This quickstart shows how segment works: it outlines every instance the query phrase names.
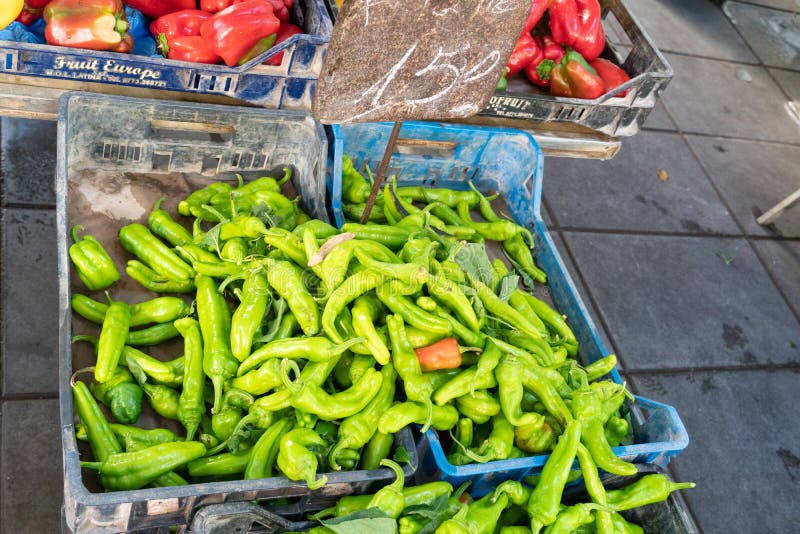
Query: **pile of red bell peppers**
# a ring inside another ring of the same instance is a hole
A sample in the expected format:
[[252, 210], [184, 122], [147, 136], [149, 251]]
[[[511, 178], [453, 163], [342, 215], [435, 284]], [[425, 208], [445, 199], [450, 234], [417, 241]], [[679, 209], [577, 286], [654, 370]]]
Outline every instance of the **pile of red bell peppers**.
[[[605, 37], [601, 17], [601, 8], [598, 0], [532, 0], [532, 9], [507, 65], [506, 78], [522, 71], [530, 82], [539, 87], [550, 90], [551, 95], [585, 99], [595, 99], [631, 79], [622, 68], [607, 60], [599, 57], [605, 46]], [[549, 19], [545, 25], [545, 12]], [[616, 96], [625, 96], [626, 91]], [[504, 79], [499, 87], [503, 87]]]
[[[289, 22], [293, 0], [125, 0], [124, 5], [122, 0], [27, 0], [17, 20], [27, 26], [43, 17], [46, 24], [44, 35], [47, 42], [54, 45], [104, 51], [131, 52], [135, 40], [125, 13], [125, 6], [135, 9], [151, 20], [150, 31], [157, 42], [159, 52], [169, 59], [210, 64], [224, 62], [227, 66], [241, 65], [292, 36], [304, 32], [301, 28]], [[282, 52], [273, 56], [265, 63], [279, 66], [283, 58]]]

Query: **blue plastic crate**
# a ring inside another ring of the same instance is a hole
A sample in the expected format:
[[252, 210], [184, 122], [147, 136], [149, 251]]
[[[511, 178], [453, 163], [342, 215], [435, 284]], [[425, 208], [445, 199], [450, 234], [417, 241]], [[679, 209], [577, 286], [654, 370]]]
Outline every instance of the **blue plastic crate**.
[[[470, 178], [479, 190], [499, 192], [512, 218], [532, 231], [535, 243], [534, 255], [538, 266], [548, 274], [547, 286], [537, 288], [537, 295], [552, 301], [556, 309], [565, 315], [580, 344], [579, 362], [588, 364], [609, 354], [540, 216], [544, 157], [534, 139], [522, 131], [471, 126], [408, 122], [403, 124], [396, 149], [388, 166], [387, 176], [398, 175], [398, 183], [405, 185], [422, 185], [466, 189]], [[688, 446], [688, 435], [675, 408], [639, 397], [630, 405], [635, 445], [615, 448], [617, 456], [642, 463], [664, 463]], [[549, 455], [455, 467], [448, 462], [436, 432], [428, 431], [419, 457], [423, 458], [421, 477], [441, 478], [457, 485], [467, 480], [473, 480], [472, 492], [479, 497], [501, 480], [522, 478], [540, 472]], [[369, 165], [374, 171], [380, 162], [392, 128], [391, 123], [334, 126], [332, 174], [328, 181], [334, 219], [340, 227], [343, 223], [341, 173], [342, 155], [350, 155], [357, 169]], [[612, 380], [621, 384], [619, 372], [615, 369], [609, 374]]]
[[[241, 66], [210, 65], [135, 55], [87, 50], [39, 44], [0, 41], [0, 73], [25, 77], [48, 78], [56, 80], [103, 83], [151, 89], [224, 96], [271, 108], [310, 110], [311, 101], [332, 29], [332, 23], [323, 0], [299, 0], [294, 4], [293, 18], [301, 22], [306, 33], [294, 36]], [[281, 65], [276, 66], [260, 64], [281, 51], [285, 53]]]

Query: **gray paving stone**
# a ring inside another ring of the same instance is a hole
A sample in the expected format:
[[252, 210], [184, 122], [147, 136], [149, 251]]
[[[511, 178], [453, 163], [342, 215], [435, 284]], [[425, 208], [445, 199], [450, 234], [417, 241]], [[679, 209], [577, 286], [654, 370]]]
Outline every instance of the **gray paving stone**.
[[[612, 353], [616, 353], [615, 349], [608, 335], [599, 319], [600, 318], [596, 308], [592, 302], [586, 287], [573, 262], [567, 249], [563, 238], [559, 232], [551, 231], [551, 236], [555, 244], [561, 258], [577, 289], [579, 296], [589, 311], [590, 316], [606, 347]], [[618, 362], [618, 366], [621, 371], [623, 367], [622, 362]]]
[[0, 517], [0, 531], [8, 533], [49, 533], [60, 532], [60, 509], [63, 498], [60, 428], [57, 399], [47, 400], [9, 401], [2, 403], [2, 434], [0, 438], [2, 445], [0, 468], [2, 475], [2, 513]]
[[676, 129], [675, 124], [669, 116], [663, 102], [659, 101], [650, 113], [646, 119], [643, 127], [646, 129], [669, 130], [671, 131]]
[[782, 241], [755, 241], [754, 246], [776, 280], [776, 282], [797, 314], [800, 315], [800, 242]]
[[[624, 139], [622, 148], [618, 155], [610, 161], [600, 162], [589, 160], [554, 158], [547, 160], [547, 178], [544, 183], [544, 194], [561, 227], [577, 227], [586, 228], [736, 234], [739, 230], [688, 147], [679, 135], [665, 132], [643, 131], [633, 137]], [[660, 170], [668, 174], [666, 182], [659, 178]]]
[[786, 98], [764, 69], [760, 67], [668, 54], [667, 58], [676, 73], [664, 95], [663, 99], [678, 127], [685, 132], [796, 143], [800, 141], [800, 128], [789, 116], [784, 107]]
[[26, 393], [45, 393], [58, 391], [57, 375], [58, 369], [57, 339], [58, 335], [58, 308], [55, 211], [5, 209], [2, 214], [3, 234], [2, 304], [3, 308], [2, 341], [2, 391], [4, 395]]
[[795, 363], [800, 362], [800, 324], [785, 303], [750, 247], [744, 239], [677, 237], [576, 233], [563, 233], [574, 258], [595, 298], [601, 315], [628, 370]]
[[800, 69], [800, 14], [772, 9], [765, 7], [730, 1], [725, 4], [723, 9], [731, 21], [764, 64], [771, 66]]
[[748, 0], [749, 3], [754, 4], [762, 5], [762, 6], [780, 9], [797, 12], [800, 12], [800, 0]]
[[739, 35], [720, 9], [708, 0], [625, 0], [625, 4], [660, 49], [668, 51], [685, 53], [736, 61], [755, 62], [755, 58]]
[[689, 141], [733, 212], [734, 216], [749, 235], [772, 235], [777, 234], [794, 237], [800, 236], [800, 205], [789, 208], [775, 222], [773, 227], [765, 228], [757, 223], [756, 218], [800, 187], [800, 147], [736, 140], [688, 136]]
[[54, 188], [56, 161], [56, 121], [28, 120], [3, 117], [2, 122], [0, 153], [0, 173], [5, 202], [12, 203], [55, 204]]
[[792, 100], [797, 101], [800, 105], [800, 72], [791, 71], [776, 69], [769, 69], [771, 74], [774, 76], [780, 86], [788, 95]]
[[800, 427], [796, 423], [800, 418], [800, 405], [796, 402], [798, 374], [790, 371], [725, 372], [643, 376], [634, 376], [633, 381], [642, 395], [675, 406], [687, 428], [691, 442], [683, 454], [672, 461], [671, 466], [678, 481], [695, 481], [698, 487], [682, 492], [704, 532], [711, 533], [738, 532], [796, 532], [800, 516], [797, 498], [800, 481]]

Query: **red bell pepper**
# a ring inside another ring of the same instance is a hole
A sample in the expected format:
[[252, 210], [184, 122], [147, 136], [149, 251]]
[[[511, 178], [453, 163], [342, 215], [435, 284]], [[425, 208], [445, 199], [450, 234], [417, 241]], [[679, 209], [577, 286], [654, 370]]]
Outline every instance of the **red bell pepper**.
[[[278, 31], [274, 45], [275, 46], [286, 40], [291, 36], [304, 33], [303, 29], [293, 24], [286, 22], [287, 23], [282, 23]], [[264, 62], [266, 64], [278, 66], [282, 63], [284, 55], [284, 51], [281, 51]]]
[[45, 37], [48, 43], [61, 46], [97, 50], [105, 50], [130, 51], [132, 40], [127, 32], [128, 24], [125, 17], [124, 7], [121, 0], [52, 0], [44, 10], [44, 18], [46, 22]]
[[538, 64], [543, 58], [542, 52], [537, 43], [531, 35], [523, 32], [520, 36], [514, 48], [507, 64], [507, 78], [521, 71], [530, 64], [534, 62]]
[[[200, 0], [200, 9], [211, 13], [215, 13], [223, 10], [235, 4], [241, 3], [249, 0]], [[275, 16], [281, 21], [289, 21], [289, 9], [292, 5], [292, 0], [266, 0], [272, 5]]]
[[459, 367], [462, 363], [462, 356], [456, 339], [451, 337], [443, 339], [429, 346], [415, 349], [422, 371], [428, 372], [443, 369], [454, 369]]
[[588, 61], [592, 61], [600, 56], [605, 46], [605, 39], [601, 16], [601, 8], [598, 0], [552, 0], [549, 10], [550, 21], [549, 25], [553, 38], [556, 42], [574, 49]]
[[32, 24], [43, 16], [44, 7], [51, 1], [49, 0], [26, 0], [23, 5], [23, 9], [15, 20], [27, 26]]
[[545, 88], [550, 88], [550, 73], [553, 67], [562, 60], [565, 54], [564, 48], [560, 45], [554, 42], [550, 36], [546, 35], [545, 36], [535, 37], [543, 55], [543, 60], [537, 64], [531, 63], [525, 69], [525, 74], [529, 81], [538, 86]]
[[271, 4], [265, 0], [249, 0], [232, 6], [216, 14], [201, 25], [201, 35], [209, 44], [212, 49], [230, 66], [244, 63], [261, 51], [265, 51], [273, 44], [281, 22], [275, 17]]
[[162, 33], [168, 39], [180, 36], [200, 36], [200, 26], [213, 15], [203, 11], [192, 9], [188, 9], [171, 13], [158, 18], [150, 24], [150, 31], [157, 39]]
[[[598, 73], [604, 83], [605, 92], [608, 92], [621, 85], [627, 82], [631, 79], [627, 72], [620, 67], [608, 60], [599, 58], [589, 63]], [[627, 90], [620, 93], [615, 96], [622, 97], [627, 95], [629, 91]]]
[[532, 0], [532, 7], [523, 29], [522, 33], [525, 33], [529, 34], [538, 23], [540, 21], [550, 4], [551, 0]]
[[167, 14], [182, 10], [196, 8], [196, 0], [125, 0], [125, 3], [131, 7], [138, 10], [151, 19], [156, 19]]
[[574, 98], [587, 99], [593, 99], [597, 98], [605, 93], [605, 86], [603, 80], [581, 55], [574, 51], [568, 51], [560, 63], [556, 64], [550, 74], [551, 84], [550, 89], [551, 95]]
[[169, 38], [161, 32], [158, 37], [158, 49], [164, 56], [170, 59], [199, 63], [215, 64], [219, 62], [221, 58], [217, 54], [209, 45], [204, 38], [198, 35], [192, 35], [186, 36], [180, 35]]

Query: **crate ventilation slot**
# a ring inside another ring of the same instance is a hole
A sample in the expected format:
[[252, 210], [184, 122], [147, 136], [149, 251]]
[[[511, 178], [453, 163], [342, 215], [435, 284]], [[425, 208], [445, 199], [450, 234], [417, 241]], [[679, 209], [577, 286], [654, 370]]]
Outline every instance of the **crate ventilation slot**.
[[125, 142], [105, 141], [102, 150], [102, 159], [109, 161], [115, 160], [120, 161], [139, 162], [142, 156], [142, 144], [129, 144]]
[[0, 68], [3, 70], [16, 71], [18, 68], [18, 51], [11, 51], [4, 54], [3, 53], [2, 64], [0, 64]]
[[189, 84], [190, 88], [195, 90], [225, 94], [233, 93], [235, 77], [231, 76], [220, 76], [208, 74], [195, 73], [192, 77]]

